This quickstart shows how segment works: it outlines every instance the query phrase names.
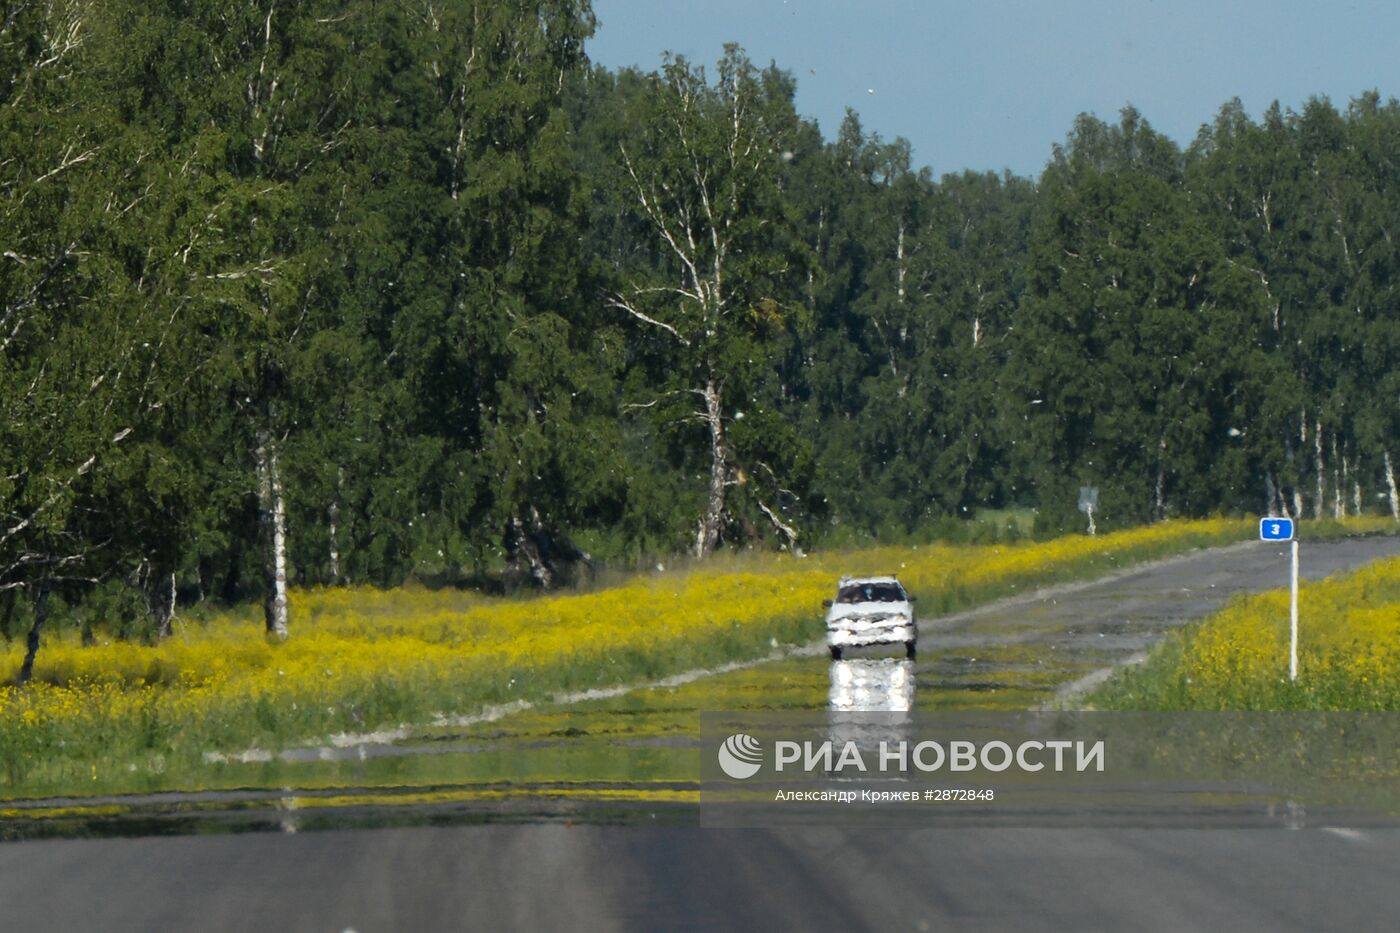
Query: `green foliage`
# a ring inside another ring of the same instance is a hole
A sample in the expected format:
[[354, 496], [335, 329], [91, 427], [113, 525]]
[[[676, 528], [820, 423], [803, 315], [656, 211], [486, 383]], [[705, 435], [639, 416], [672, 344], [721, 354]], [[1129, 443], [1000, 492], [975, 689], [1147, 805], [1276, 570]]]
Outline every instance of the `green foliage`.
[[544, 585], [595, 579], [590, 560], [635, 565], [693, 549], [1005, 535], [973, 517], [989, 509], [1034, 509], [1034, 534], [1083, 529], [1077, 487], [1101, 487], [1100, 528], [1223, 511], [1359, 512], [1388, 501], [1400, 422], [1400, 330], [1397, 325], [1400, 105], [1366, 93], [1341, 110], [1322, 98], [1253, 119], [1232, 101], [1183, 153], [1129, 106], [1113, 124], [1081, 116], [1039, 180], [972, 172], [938, 178], [912, 164], [909, 144], [868, 132], [851, 112], [830, 141], [795, 109], [793, 76], [727, 47], [712, 70], [672, 57], [652, 72], [590, 68], [583, 48], [596, 23], [586, 0], [398, 2], [64, 2], [10, 5], [0, 21], [0, 604], [9, 634], [25, 627], [38, 592], [112, 617], [111, 630], [135, 638], [175, 603], [256, 597], [267, 584], [254, 451], [275, 448], [285, 489], [291, 577], [303, 583], [431, 581], [452, 584], [510, 575]]
[[627, 216], [617, 228], [647, 244], [646, 252], [617, 250], [623, 261], [610, 283], [609, 305], [640, 343], [630, 360], [630, 405], [649, 411], [671, 462], [696, 471], [707, 492], [696, 545], [702, 557], [720, 540], [754, 540], [770, 522], [795, 547], [811, 470], [809, 447], [783, 416], [786, 390], [777, 371], [786, 344], [810, 328], [810, 316], [793, 291], [805, 258], [784, 192], [799, 122], [794, 109], [792, 79], [774, 68], [759, 72], [737, 47], [728, 46], [711, 80], [704, 70], [681, 58], [668, 59], [661, 72], [642, 79], [626, 76], [618, 118], [608, 118], [600, 148], [617, 153], [604, 164], [608, 197], [598, 203]]

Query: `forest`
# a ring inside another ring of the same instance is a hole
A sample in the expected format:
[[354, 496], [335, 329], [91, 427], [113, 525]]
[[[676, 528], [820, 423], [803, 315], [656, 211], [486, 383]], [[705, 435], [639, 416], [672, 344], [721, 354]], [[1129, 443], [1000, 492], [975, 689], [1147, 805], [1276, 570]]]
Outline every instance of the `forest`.
[[587, 0], [0, 0], [0, 629], [7, 638], [40, 627], [54, 603], [130, 635], [161, 638], [179, 606], [262, 599], [268, 632], [286, 633], [288, 586], [420, 581], [556, 588], [597, 567], [749, 547], [797, 552], [952, 528], [988, 510], [1034, 510], [1037, 532], [1080, 530], [1079, 487], [1098, 486], [1100, 529], [1214, 514], [1400, 515], [1394, 464], [1400, 450], [1400, 104], [1363, 89], [1341, 109], [1324, 97], [1251, 115], [1227, 101], [1184, 150], [1127, 105], [1113, 122], [1083, 114], [1052, 147], [1039, 178], [971, 171], [937, 177], [849, 113], [840, 127], [820, 127], [796, 111], [794, 76], [727, 46], [709, 63], [659, 56], [655, 72], [600, 69], [586, 55], [596, 23]]

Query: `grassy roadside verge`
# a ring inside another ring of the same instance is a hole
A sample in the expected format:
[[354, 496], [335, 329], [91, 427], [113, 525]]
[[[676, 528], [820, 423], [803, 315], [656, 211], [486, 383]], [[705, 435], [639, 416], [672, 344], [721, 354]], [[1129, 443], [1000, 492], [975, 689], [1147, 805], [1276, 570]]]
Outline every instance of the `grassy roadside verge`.
[[[284, 644], [268, 644], [243, 612], [211, 619], [154, 648], [121, 643], [82, 647], [74, 640], [47, 645], [29, 689], [0, 688], [0, 797], [151, 790], [192, 785], [209, 772], [202, 755], [209, 750], [272, 749], [340, 732], [362, 732], [518, 700], [538, 701], [555, 693], [646, 681], [677, 672], [765, 655], [776, 644], [802, 644], [821, 637], [820, 605], [839, 573], [896, 571], [921, 598], [920, 611], [929, 615], [955, 611], [1039, 586], [1097, 576], [1138, 562], [1252, 537], [1251, 521], [1174, 522], [1092, 538], [1077, 536], [1036, 544], [886, 548], [823, 554], [799, 560], [774, 556], [735, 557], [683, 574], [648, 575], [597, 593], [519, 600], [491, 600], [459, 594], [346, 589], [300, 592], [293, 603], [293, 638]], [[0, 672], [18, 668], [18, 646], [0, 655]]]
[[1298, 710], [1363, 711], [1400, 709], [1400, 559], [1394, 557], [1356, 571], [1299, 586], [1299, 673], [1296, 683], [1288, 679], [1289, 625], [1289, 595], [1286, 589], [1240, 598], [1201, 623], [1167, 636], [1143, 665], [1124, 669], [1082, 700], [1084, 706], [1108, 710]]

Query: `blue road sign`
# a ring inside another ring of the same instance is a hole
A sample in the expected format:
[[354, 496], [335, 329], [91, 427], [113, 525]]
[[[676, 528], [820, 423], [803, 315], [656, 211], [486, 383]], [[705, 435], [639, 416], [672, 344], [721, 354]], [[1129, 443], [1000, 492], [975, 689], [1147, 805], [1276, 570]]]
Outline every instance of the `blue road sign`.
[[1294, 521], [1290, 518], [1266, 518], [1260, 518], [1260, 539], [1267, 541], [1288, 541], [1294, 538]]

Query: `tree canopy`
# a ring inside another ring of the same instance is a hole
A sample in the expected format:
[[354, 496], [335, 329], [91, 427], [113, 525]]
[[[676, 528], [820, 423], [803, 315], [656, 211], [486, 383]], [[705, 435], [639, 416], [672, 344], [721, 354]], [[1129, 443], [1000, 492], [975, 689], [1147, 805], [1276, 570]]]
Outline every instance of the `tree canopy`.
[[850, 113], [830, 137], [796, 111], [794, 77], [728, 46], [712, 67], [673, 56], [652, 72], [593, 68], [585, 52], [595, 22], [587, 0], [113, 3], [0, 3], [0, 621], [7, 636], [48, 601], [110, 600], [114, 630], [167, 634], [176, 605], [196, 599], [266, 599], [268, 630], [286, 631], [286, 586], [417, 579], [559, 586], [602, 562], [748, 546], [792, 549], [901, 534], [991, 508], [1035, 508], [1041, 529], [1078, 528], [1077, 487], [1099, 486], [1103, 527], [1225, 511], [1318, 515], [1400, 508], [1394, 472], [1400, 416], [1399, 104], [1368, 91], [1340, 110], [1322, 97], [1252, 118], [1233, 100], [1183, 150], [1129, 106], [1112, 122], [1081, 115], [1037, 179], [971, 171], [937, 178]]

